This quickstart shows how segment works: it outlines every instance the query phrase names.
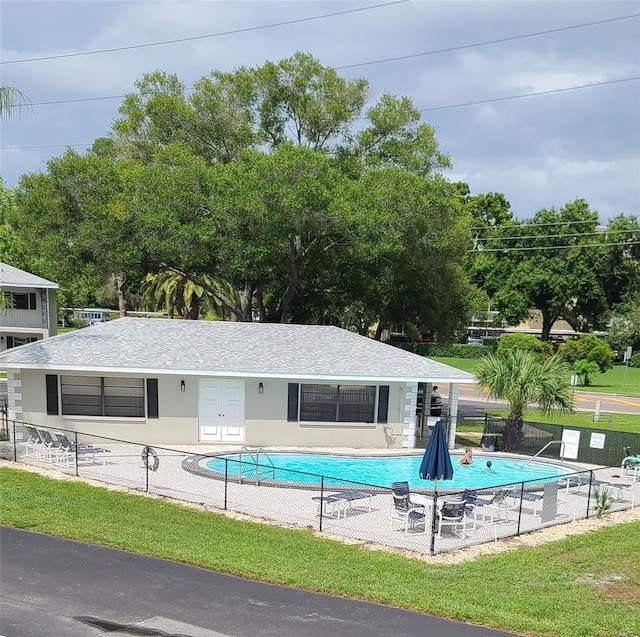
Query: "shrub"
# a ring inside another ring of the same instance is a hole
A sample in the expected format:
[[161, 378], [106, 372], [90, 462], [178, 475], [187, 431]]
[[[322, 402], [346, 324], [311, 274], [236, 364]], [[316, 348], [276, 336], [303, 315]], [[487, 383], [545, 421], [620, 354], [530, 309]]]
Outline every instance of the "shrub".
[[640, 367], [640, 352], [633, 354], [630, 359], [629, 364], [630, 367], [636, 367], [636, 368]]
[[504, 334], [499, 340], [496, 353], [501, 354], [507, 351], [511, 351], [517, 348], [531, 351], [540, 355], [545, 358], [550, 358], [553, 354], [553, 349], [550, 343], [542, 341], [532, 334], [518, 333]]

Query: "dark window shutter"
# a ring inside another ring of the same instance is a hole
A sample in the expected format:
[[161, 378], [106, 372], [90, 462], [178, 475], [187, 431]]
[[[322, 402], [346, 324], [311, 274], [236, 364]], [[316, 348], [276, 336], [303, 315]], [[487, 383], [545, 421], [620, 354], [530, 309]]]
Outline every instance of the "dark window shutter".
[[298, 397], [299, 383], [288, 383], [288, 398], [287, 421], [298, 421]]
[[36, 304], [36, 294], [34, 293], [29, 293], [29, 309], [33, 310], [37, 309]]
[[10, 349], [14, 347], [14, 337], [12, 336], [7, 336], [7, 349]]
[[56, 375], [46, 374], [46, 397], [47, 415], [59, 415], [58, 390], [58, 376]]
[[389, 386], [379, 386], [378, 416], [377, 421], [379, 423], [387, 423], [388, 421]]
[[148, 378], [147, 381], [147, 418], [159, 418], [158, 397], [158, 379]]

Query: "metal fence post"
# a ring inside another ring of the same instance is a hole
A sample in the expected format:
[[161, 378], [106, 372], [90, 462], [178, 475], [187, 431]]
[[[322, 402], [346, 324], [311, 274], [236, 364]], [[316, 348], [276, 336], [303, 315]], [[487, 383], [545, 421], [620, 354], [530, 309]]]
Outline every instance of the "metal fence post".
[[587, 497], [586, 519], [590, 518], [589, 517], [590, 503], [591, 496], [591, 492], [593, 480], [593, 470], [590, 470], [589, 474], [589, 481]]
[[227, 510], [228, 494], [228, 467], [229, 459], [225, 457], [225, 468], [224, 491], [224, 510]]
[[321, 476], [321, 490], [319, 508], [319, 513], [320, 517], [319, 524], [319, 531], [322, 532], [323, 522], [323, 511], [324, 505], [323, 507], [324, 499], [323, 501], [324, 495], [324, 476]]
[[[432, 517], [431, 531], [430, 546], [430, 555], [434, 556], [435, 552], [435, 542], [436, 526], [437, 504], [437, 494], [434, 487], [433, 504], [431, 513]], [[425, 526], [427, 522], [425, 518]]]
[[523, 503], [524, 487], [524, 482], [522, 482], [520, 486], [521, 486], [520, 501], [519, 507], [518, 516], [517, 530], [516, 535], [520, 535], [521, 520]]
[[74, 433], [74, 448], [75, 470], [75, 475], [79, 477], [79, 468], [78, 445], [78, 433], [76, 430]]
[[143, 452], [144, 452], [145, 476], [145, 490], [148, 494], [149, 490], [149, 472], [148, 451], [148, 447], [144, 447]]
[[14, 456], [13, 461], [17, 463], [17, 449], [16, 428], [16, 421], [14, 420], [12, 421], [13, 427], [13, 446]]

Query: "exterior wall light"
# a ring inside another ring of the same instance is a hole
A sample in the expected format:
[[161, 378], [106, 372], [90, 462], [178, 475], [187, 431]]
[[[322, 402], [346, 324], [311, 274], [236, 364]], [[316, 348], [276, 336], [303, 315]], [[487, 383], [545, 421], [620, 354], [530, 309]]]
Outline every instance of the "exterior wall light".
[[185, 380], [181, 380], [180, 387], [181, 392], [185, 392], [186, 391], [186, 387]]
[[259, 388], [259, 394], [263, 394], [264, 392], [264, 386], [262, 382], [260, 382], [259, 385], [258, 390]]

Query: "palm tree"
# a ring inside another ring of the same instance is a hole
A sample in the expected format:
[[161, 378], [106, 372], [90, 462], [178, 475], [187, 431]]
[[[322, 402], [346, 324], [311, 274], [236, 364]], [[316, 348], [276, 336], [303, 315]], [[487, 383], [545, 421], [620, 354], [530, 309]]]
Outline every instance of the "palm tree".
[[[158, 308], [166, 308], [169, 318], [173, 318], [176, 310], [182, 314], [185, 319], [198, 320], [201, 314], [210, 314], [214, 319], [225, 320], [232, 318], [230, 314], [217, 298], [201, 286], [182, 275], [172, 270], [165, 270], [155, 274], [148, 274], [143, 283], [142, 301], [147, 307]], [[199, 275], [199, 279], [211, 287], [222, 291], [229, 297], [237, 296], [237, 292], [226, 282], [213, 279], [206, 275]]]
[[0, 83], [0, 118], [9, 117], [19, 114], [23, 106], [27, 106], [29, 102], [25, 95], [17, 89]]
[[490, 398], [505, 400], [509, 405], [510, 410], [504, 432], [504, 445], [506, 451], [517, 451], [523, 441], [523, 413], [528, 405], [536, 404], [546, 415], [556, 410], [562, 413], [571, 413], [573, 406], [573, 400], [570, 381], [570, 369], [563, 360], [556, 355], [546, 359], [531, 351], [517, 348], [500, 354], [491, 354], [480, 359], [475, 371], [477, 382], [484, 387]]

